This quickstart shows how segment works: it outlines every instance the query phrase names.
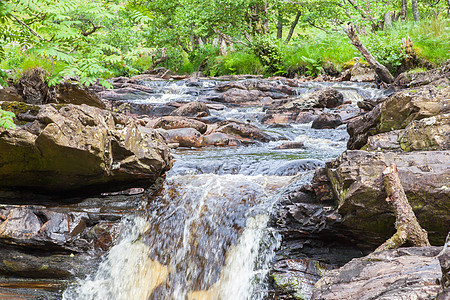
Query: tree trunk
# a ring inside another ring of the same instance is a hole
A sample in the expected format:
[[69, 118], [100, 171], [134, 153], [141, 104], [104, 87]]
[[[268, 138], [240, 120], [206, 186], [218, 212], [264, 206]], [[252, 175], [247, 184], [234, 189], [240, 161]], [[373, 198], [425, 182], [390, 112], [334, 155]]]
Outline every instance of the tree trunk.
[[420, 18], [419, 13], [417, 0], [412, 0], [412, 11], [413, 17], [415, 22], [419, 22], [420, 20]]
[[392, 13], [393, 12], [389, 11], [384, 15], [384, 29], [386, 29], [386, 30], [391, 28], [392, 26]]
[[423, 247], [430, 246], [427, 233], [424, 229], [422, 229], [407, 199], [399, 178], [398, 171], [394, 163], [391, 166], [386, 168], [383, 173], [383, 179], [387, 194], [386, 201], [393, 207], [396, 218], [396, 226], [397, 232], [388, 240], [376, 249], [375, 252], [381, 251], [389, 249], [394, 249], [399, 247], [407, 241], [411, 242], [412, 246]]
[[288, 43], [292, 37], [293, 33], [301, 15], [301, 11], [299, 9], [297, 13], [297, 14], [291, 26], [290, 30], [286, 39], [286, 43]]
[[283, 27], [282, 16], [280, 12], [278, 12], [277, 29], [277, 39], [282, 39]]
[[407, 0], [402, 0], [401, 15], [401, 17], [402, 21], [406, 21], [407, 17]]
[[363, 56], [369, 64], [371, 68], [375, 71], [379, 78], [384, 82], [389, 84], [394, 81], [394, 77], [387, 68], [379, 63], [371, 54], [360, 41], [356, 33], [356, 31], [353, 25], [349, 24], [349, 25], [345, 26], [344, 30], [348, 36], [352, 43]]

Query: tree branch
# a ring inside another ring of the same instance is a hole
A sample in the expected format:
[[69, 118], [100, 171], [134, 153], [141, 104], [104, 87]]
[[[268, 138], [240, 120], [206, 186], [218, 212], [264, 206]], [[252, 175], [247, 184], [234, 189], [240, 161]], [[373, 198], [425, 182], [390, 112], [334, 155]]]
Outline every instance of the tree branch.
[[388, 240], [376, 249], [375, 252], [381, 251], [389, 249], [394, 249], [399, 247], [407, 241], [411, 242], [414, 246], [423, 247], [430, 246], [427, 233], [420, 225], [407, 199], [399, 178], [398, 171], [394, 163], [391, 166], [386, 168], [383, 173], [383, 179], [387, 194], [386, 201], [393, 207], [396, 218], [396, 225], [397, 232]]
[[46, 39], [45, 39], [41, 36], [25, 23], [12, 14], [10, 14], [18, 23], [27, 28], [30, 32], [41, 40], [44, 41], [46, 41]]

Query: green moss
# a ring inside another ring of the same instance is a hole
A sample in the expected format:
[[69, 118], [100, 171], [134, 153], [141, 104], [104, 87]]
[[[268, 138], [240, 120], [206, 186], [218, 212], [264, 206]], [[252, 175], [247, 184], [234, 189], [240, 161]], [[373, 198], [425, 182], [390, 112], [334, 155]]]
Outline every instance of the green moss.
[[12, 111], [17, 116], [18, 114], [27, 113], [32, 115], [35, 116], [39, 113], [40, 107], [22, 102], [4, 102], [2, 103], [1, 104], [1, 109], [8, 111]]

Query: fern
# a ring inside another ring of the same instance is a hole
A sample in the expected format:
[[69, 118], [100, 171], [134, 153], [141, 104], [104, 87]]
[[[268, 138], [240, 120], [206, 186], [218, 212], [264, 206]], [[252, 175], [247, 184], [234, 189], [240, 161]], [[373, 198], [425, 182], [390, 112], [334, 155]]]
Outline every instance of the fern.
[[0, 128], [9, 129], [16, 129], [16, 126], [13, 119], [17, 117], [15, 115], [13, 112], [7, 111], [0, 109]]

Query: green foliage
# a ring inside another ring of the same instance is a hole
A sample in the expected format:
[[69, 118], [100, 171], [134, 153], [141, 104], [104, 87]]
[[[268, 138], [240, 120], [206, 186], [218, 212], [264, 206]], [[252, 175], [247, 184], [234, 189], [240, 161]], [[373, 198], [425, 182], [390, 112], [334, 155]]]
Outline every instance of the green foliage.
[[7, 111], [0, 109], [0, 128], [9, 129], [15, 129], [16, 127], [16, 126], [13, 119], [17, 117], [15, 115], [13, 112]]
[[269, 36], [258, 36], [254, 38], [251, 47], [254, 53], [258, 58], [264, 68], [266, 73], [271, 74], [283, 74], [285, 71], [283, 65], [284, 56], [280, 46], [279, 41]]

